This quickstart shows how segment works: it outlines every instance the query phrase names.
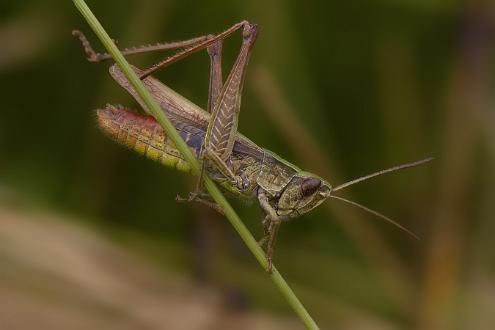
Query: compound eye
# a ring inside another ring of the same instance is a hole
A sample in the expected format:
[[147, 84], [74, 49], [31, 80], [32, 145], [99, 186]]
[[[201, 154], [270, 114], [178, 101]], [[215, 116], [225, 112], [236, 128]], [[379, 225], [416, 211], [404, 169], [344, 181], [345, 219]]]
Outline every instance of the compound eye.
[[307, 197], [315, 193], [321, 185], [321, 180], [316, 178], [306, 178], [302, 183], [301, 188], [301, 192], [304, 197]]

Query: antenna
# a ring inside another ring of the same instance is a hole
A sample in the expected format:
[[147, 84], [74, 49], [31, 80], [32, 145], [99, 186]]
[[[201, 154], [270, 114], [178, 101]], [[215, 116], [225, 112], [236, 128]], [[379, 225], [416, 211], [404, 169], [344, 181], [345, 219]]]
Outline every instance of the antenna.
[[370, 174], [353, 180], [340, 185], [332, 189], [332, 191], [337, 191], [355, 184], [369, 179], [378, 176], [388, 173], [397, 171], [408, 168], [414, 167], [430, 161], [434, 159], [434, 157], [430, 157], [425, 159], [411, 163], [404, 164], [390, 168], [386, 169]]
[[344, 198], [338, 196], [330, 195], [330, 197], [339, 200], [357, 207], [362, 209], [376, 216], [381, 218], [386, 221], [394, 225], [400, 229], [416, 239], [416, 240], [420, 240], [420, 237], [408, 229], [391, 219], [383, 215], [378, 212], [371, 209], [353, 201], [348, 200]]

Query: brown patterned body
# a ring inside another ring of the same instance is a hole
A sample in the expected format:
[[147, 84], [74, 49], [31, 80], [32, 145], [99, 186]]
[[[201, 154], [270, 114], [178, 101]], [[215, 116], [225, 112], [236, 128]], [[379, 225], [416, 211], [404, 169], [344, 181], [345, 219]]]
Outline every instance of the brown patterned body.
[[[130, 148], [147, 157], [164, 165], [187, 173], [191, 173], [191, 167], [184, 159], [171, 140], [165, 135], [163, 130], [153, 117], [136, 113], [123, 108], [108, 105], [105, 109], [97, 110], [98, 123], [102, 130], [117, 142]], [[274, 196], [281, 191], [298, 171], [296, 167], [284, 161], [280, 160], [278, 156], [269, 151], [259, 147], [249, 140], [242, 137], [235, 142], [231, 157], [227, 160], [230, 164], [234, 174], [242, 179], [241, 186], [232, 186], [221, 173], [210, 167], [208, 169], [210, 176], [226, 190], [239, 197], [246, 198], [252, 198], [256, 196], [257, 187], [261, 187]], [[205, 131], [189, 124], [173, 119], [172, 122], [195, 156], [199, 158], [204, 142]]]

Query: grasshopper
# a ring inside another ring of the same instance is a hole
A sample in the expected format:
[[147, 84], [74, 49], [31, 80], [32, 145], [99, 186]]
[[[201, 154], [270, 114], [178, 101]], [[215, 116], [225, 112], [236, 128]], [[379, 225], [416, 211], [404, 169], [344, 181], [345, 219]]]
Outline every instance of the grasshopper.
[[[351, 204], [390, 222], [415, 237], [416, 235], [391, 219], [360, 204], [331, 194], [344, 188], [379, 175], [419, 165], [431, 160], [431, 158], [382, 170], [334, 187], [319, 176], [302, 170], [272, 152], [257, 145], [237, 131], [243, 85], [250, 55], [258, 33], [258, 26], [243, 20], [218, 35], [207, 35], [187, 40], [169, 43], [161, 43], [122, 50], [123, 55], [129, 55], [171, 49], [182, 49], [177, 53], [145, 70], [133, 68], [192, 151], [202, 164], [202, 169], [196, 190], [186, 198], [177, 197], [177, 201], [199, 201], [223, 212], [202, 190], [202, 175], [208, 175], [224, 190], [243, 199], [257, 200], [264, 214], [262, 222], [264, 235], [259, 244], [266, 248], [269, 273], [272, 268], [272, 258], [278, 230], [283, 221], [297, 217], [312, 210], [328, 198], [332, 198]], [[98, 124], [111, 138], [149, 158], [180, 171], [191, 173], [192, 169], [152, 116], [139, 114], [121, 106], [108, 105], [97, 111]], [[170, 64], [205, 48], [209, 54], [210, 64], [210, 74], [208, 100], [206, 111], [174, 91], [150, 75]], [[227, 78], [223, 82], [221, 59], [223, 40], [242, 27], [242, 39], [240, 51]], [[115, 63], [109, 70], [113, 79], [131, 94], [145, 111], [150, 112]], [[75, 30], [72, 34], [79, 38], [91, 63], [112, 59], [108, 53], [96, 53], [82, 32]]]

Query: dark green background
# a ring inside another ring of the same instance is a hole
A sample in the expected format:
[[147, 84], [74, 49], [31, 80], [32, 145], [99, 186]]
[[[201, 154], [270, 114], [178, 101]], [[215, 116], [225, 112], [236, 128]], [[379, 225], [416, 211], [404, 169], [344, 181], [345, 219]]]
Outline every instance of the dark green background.
[[[331, 200], [316, 210], [282, 227], [275, 255], [275, 263], [322, 326], [362, 329], [403, 329], [490, 329], [485, 310], [495, 305], [494, 213], [495, 105], [494, 71], [495, 7], [491, 1], [388, 0], [332, 1], [153, 1], [88, 1], [91, 8], [121, 47], [184, 39], [220, 31], [243, 19], [259, 24], [260, 31], [247, 74], [240, 119], [240, 132], [306, 170], [320, 174], [335, 185], [385, 167], [433, 156], [438, 158], [428, 165], [375, 179], [348, 189], [347, 196], [392, 217], [423, 237], [419, 243], [379, 219]], [[225, 219], [198, 205], [178, 205], [173, 201], [177, 193], [184, 195], [193, 188], [194, 179], [140, 157], [108, 140], [98, 131], [93, 110], [109, 102], [139, 107], [108, 75], [108, 63], [88, 64], [79, 43], [69, 34], [74, 27], [85, 31], [98, 50], [102, 48], [70, 1], [2, 1], [0, 8], [0, 89], [1, 93], [0, 146], [0, 187], [5, 205], [55, 211], [97, 228], [124, 247], [203, 285], [234, 292], [244, 306], [291, 317], [291, 312]], [[208, 56], [203, 51], [156, 75], [184, 96], [205, 108], [208, 88]], [[258, 238], [261, 234], [259, 207], [234, 201], [235, 208]], [[224, 43], [224, 72], [226, 76], [238, 49], [241, 39], [238, 33]], [[164, 58], [162, 53], [128, 58], [142, 68]], [[481, 292], [492, 292], [488, 299]]]

